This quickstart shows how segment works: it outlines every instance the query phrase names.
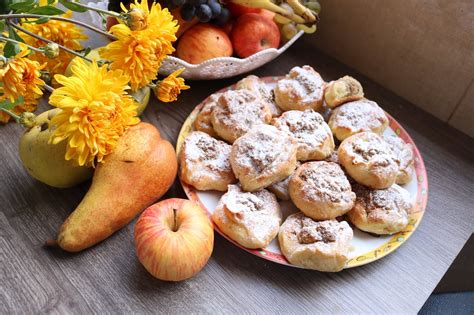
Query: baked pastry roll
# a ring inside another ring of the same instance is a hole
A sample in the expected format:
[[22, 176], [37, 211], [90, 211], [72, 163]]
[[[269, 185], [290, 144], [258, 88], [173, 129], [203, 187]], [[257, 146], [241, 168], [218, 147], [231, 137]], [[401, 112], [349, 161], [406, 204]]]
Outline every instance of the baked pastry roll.
[[248, 90], [256, 94], [267, 106], [271, 110], [272, 117], [276, 117], [280, 116], [282, 112], [280, 108], [276, 104], [273, 90], [268, 87], [260, 78], [254, 75], [250, 75], [240, 80], [236, 85], [236, 89], [243, 89]]
[[387, 127], [389, 122], [385, 112], [375, 102], [365, 99], [346, 103], [338, 107], [333, 110], [328, 123], [333, 133], [338, 140], [342, 141], [348, 137], [359, 132], [370, 131], [381, 135]]
[[396, 179], [396, 183], [402, 185], [406, 184], [411, 181], [412, 175], [414, 171], [414, 161], [413, 146], [405, 141], [399, 137], [395, 136], [384, 136], [384, 140], [389, 144], [393, 152], [399, 161], [399, 171]]
[[349, 175], [356, 181], [361, 184], [374, 189], [382, 189], [387, 188], [394, 184], [398, 174], [399, 168], [399, 161], [393, 153], [388, 143], [384, 141], [382, 137], [372, 132], [363, 132], [351, 136], [343, 141], [338, 148], [338, 156], [341, 164]]
[[218, 100], [222, 93], [214, 93], [207, 99], [200, 112], [197, 116], [194, 122], [194, 128], [195, 130], [204, 132], [208, 134], [213, 137], [218, 137], [217, 133], [214, 131], [211, 120], [211, 114], [214, 107], [218, 105]]
[[292, 176], [289, 183], [289, 194], [295, 206], [303, 212], [307, 216], [316, 220], [324, 220], [333, 219], [346, 213], [352, 208], [356, 197], [352, 190], [351, 186], [343, 171], [339, 165], [334, 163], [321, 161], [309, 162], [300, 166]]
[[395, 184], [387, 189], [375, 190], [359, 185], [355, 188], [357, 197], [353, 209], [348, 212], [348, 217], [353, 224], [362, 231], [383, 235], [396, 233], [401, 231], [407, 226], [412, 206], [409, 194], [406, 190]]
[[329, 127], [326, 123], [321, 115], [311, 109], [308, 109], [304, 111], [299, 111], [293, 110], [285, 112], [280, 117], [273, 120], [272, 124], [279, 129], [288, 133], [294, 138], [298, 145], [297, 159], [301, 161], [312, 160], [322, 160], [329, 156], [334, 149], [335, 145], [332, 133]]
[[194, 131], [189, 134], [184, 141], [180, 154], [179, 160], [180, 164], [180, 177], [183, 181], [199, 190], [211, 190], [226, 191], [228, 185], [237, 181], [231, 168], [230, 161], [231, 146], [224, 142], [213, 138], [204, 132]]
[[324, 97], [326, 103], [329, 108], [334, 108], [338, 106], [347, 102], [362, 99], [364, 95], [362, 86], [357, 80], [349, 76], [345, 76], [335, 81], [332, 81], [327, 85], [325, 90]]
[[270, 123], [272, 116], [268, 107], [253, 92], [246, 90], [232, 90], [223, 93], [219, 98], [218, 102], [218, 106], [214, 107], [211, 114], [211, 119], [213, 127], [217, 134], [223, 139], [231, 143], [246, 133], [254, 126], [260, 124], [265, 124]]
[[294, 265], [326, 272], [336, 272], [342, 270], [348, 260], [348, 256], [353, 236], [353, 232], [348, 223], [344, 221], [330, 220], [317, 222], [307, 217], [302, 213], [297, 213], [289, 216], [282, 225], [279, 232], [279, 242], [281, 251], [288, 261]]
[[214, 222], [222, 232], [241, 245], [245, 247], [254, 249], [259, 248], [265, 248], [277, 235], [282, 220], [282, 216], [279, 205], [275, 196], [267, 190], [263, 190], [256, 192], [244, 192], [238, 185], [230, 185], [227, 192], [221, 198], [212, 216]]
[[306, 65], [302, 67], [294, 67], [286, 77], [278, 82], [275, 88], [275, 99], [278, 106], [285, 111], [290, 110], [301, 110], [310, 109], [319, 110], [323, 103], [323, 96], [325, 85], [324, 81], [319, 74], [311, 67]]
[[296, 158], [297, 148], [296, 144], [289, 134], [279, 130], [275, 127], [270, 125], [259, 125], [235, 141], [232, 147], [230, 162], [235, 175], [239, 180], [242, 186], [245, 191], [254, 191], [259, 190], [284, 179], [292, 174], [296, 167]]

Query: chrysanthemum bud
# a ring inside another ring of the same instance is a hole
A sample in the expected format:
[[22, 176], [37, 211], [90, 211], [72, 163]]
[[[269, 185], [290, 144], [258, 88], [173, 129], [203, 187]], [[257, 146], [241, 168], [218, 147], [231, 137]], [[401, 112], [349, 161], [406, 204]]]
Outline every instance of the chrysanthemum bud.
[[20, 116], [20, 118], [19, 123], [23, 126], [27, 128], [30, 128], [34, 126], [36, 121], [36, 115], [30, 112], [23, 112]]
[[48, 43], [43, 49], [45, 55], [49, 58], [56, 58], [59, 54], [59, 48], [58, 44], [54, 43]]
[[41, 74], [40, 79], [44, 81], [46, 84], [50, 84], [51, 82], [51, 76], [49, 72], [44, 70], [41, 70], [40, 73]]
[[127, 26], [133, 31], [138, 31], [142, 30], [147, 27], [148, 23], [148, 14], [145, 12], [140, 8], [133, 8], [133, 9], [124, 14], [124, 19]]

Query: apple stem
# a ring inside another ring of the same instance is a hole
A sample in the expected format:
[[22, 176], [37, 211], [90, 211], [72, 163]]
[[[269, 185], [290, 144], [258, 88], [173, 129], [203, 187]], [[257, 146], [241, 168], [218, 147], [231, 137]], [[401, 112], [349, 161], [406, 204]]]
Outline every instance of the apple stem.
[[176, 232], [178, 228], [177, 225], [177, 209], [173, 208], [174, 222], [173, 232]]

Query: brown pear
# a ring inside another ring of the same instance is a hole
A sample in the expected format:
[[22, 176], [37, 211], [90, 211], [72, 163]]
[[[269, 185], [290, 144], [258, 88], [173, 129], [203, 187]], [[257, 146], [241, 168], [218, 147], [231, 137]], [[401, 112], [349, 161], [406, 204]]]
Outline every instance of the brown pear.
[[100, 163], [95, 170], [90, 189], [73, 213], [69, 216], [60, 229], [57, 241], [58, 245], [63, 249], [70, 252], [77, 252], [95, 245], [126, 225], [135, 217], [164, 194], [172, 184], [177, 174], [177, 158], [173, 147], [168, 141], [161, 139], [159, 131], [152, 125], [147, 123], [140, 123], [127, 130], [119, 140], [113, 152], [105, 158], [104, 163]]

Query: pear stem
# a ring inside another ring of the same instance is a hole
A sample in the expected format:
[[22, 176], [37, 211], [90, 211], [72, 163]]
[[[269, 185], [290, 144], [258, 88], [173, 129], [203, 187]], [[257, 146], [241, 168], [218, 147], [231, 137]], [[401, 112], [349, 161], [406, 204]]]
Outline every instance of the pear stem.
[[173, 228], [173, 232], [176, 232], [178, 230], [177, 221], [177, 209], [173, 208], [174, 223]]

